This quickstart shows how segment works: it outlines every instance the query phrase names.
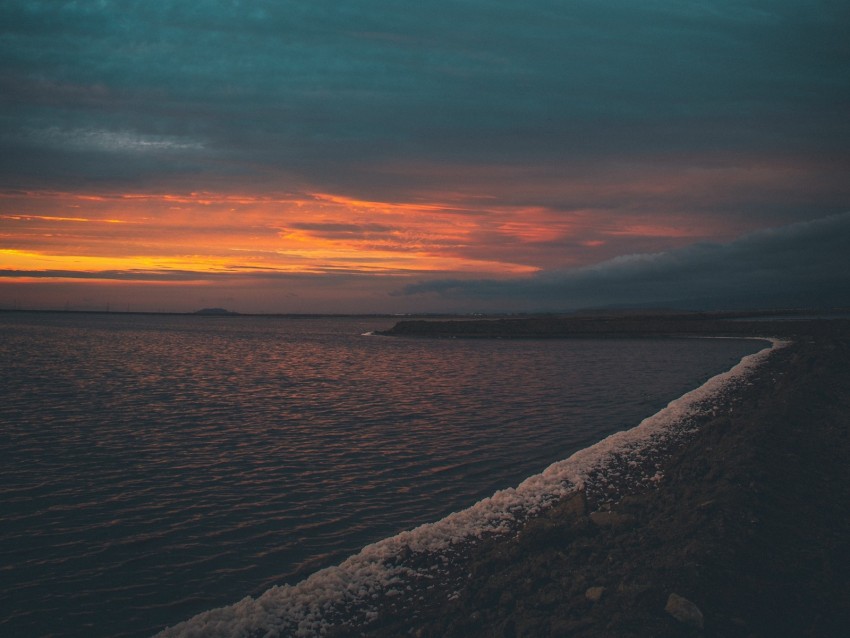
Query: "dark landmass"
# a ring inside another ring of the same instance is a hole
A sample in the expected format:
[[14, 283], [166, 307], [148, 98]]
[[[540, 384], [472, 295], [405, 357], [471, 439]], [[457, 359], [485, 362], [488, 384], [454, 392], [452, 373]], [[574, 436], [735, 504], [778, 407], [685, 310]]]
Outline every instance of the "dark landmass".
[[799, 319], [793, 314], [780, 313], [788, 320], [770, 321], [777, 312], [763, 311], [744, 314], [728, 313], [687, 313], [619, 314], [515, 317], [494, 319], [476, 319], [443, 321], [411, 320], [400, 321], [392, 328], [377, 334], [389, 336], [456, 338], [542, 338], [676, 336], [702, 335], [725, 336], [790, 336], [800, 334], [818, 334], [835, 327], [826, 328], [833, 322], [848, 322], [848, 319], [837, 318], [826, 321], [819, 319], [808, 319], [801, 312]]
[[214, 307], [216, 308], [204, 308], [196, 311], [192, 314], [204, 316], [239, 316], [240, 313], [235, 312], [222, 308]]
[[[458, 559], [454, 576], [404, 596], [383, 600], [377, 617], [356, 627], [341, 625], [333, 635], [448, 637], [624, 637], [711, 636], [715, 637], [844, 636], [850, 624], [850, 324], [847, 320], [744, 322], [689, 316], [645, 319], [636, 323], [621, 317], [604, 323], [604, 330], [579, 320], [548, 319], [490, 324], [489, 336], [635, 335], [682, 334], [785, 336], [794, 339], [724, 399], [718, 414], [705, 417], [698, 432], [686, 443], [668, 451], [662, 461], [663, 479], [653, 488], [610, 495], [580, 494], [561, 503], [543, 516], [529, 521], [516, 537], [495, 539], [469, 546]], [[484, 336], [480, 325], [427, 326], [407, 321], [389, 332], [434, 336]]]

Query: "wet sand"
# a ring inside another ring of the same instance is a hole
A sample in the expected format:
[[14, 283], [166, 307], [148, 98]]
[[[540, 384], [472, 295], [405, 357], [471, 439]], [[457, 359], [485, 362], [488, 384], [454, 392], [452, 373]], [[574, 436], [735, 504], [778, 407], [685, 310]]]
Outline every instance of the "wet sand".
[[[663, 454], [661, 480], [637, 493], [580, 494], [527, 524], [516, 537], [495, 539], [466, 548], [451, 579], [429, 584], [424, 602], [413, 595], [384, 600], [379, 615], [356, 629], [342, 626], [331, 635], [400, 636], [592, 637], [627, 636], [846, 636], [850, 622], [850, 327], [848, 320], [728, 322], [708, 320], [673, 328], [665, 317], [665, 334], [720, 334], [780, 336], [793, 339], [723, 400], [722, 410], [704, 420], [690, 441]], [[658, 334], [651, 323], [628, 323], [627, 333]], [[621, 329], [608, 334], [626, 337]]]

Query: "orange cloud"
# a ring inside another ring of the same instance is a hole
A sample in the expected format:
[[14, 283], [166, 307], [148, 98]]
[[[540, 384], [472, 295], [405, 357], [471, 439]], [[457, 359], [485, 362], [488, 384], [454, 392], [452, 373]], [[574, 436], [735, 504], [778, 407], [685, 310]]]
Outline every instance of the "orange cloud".
[[244, 273], [277, 272], [323, 273], [341, 270], [373, 273], [424, 272], [470, 272], [507, 275], [537, 271], [536, 265], [501, 258], [464, 255], [464, 251], [478, 226], [449, 206], [398, 202], [370, 202], [326, 194], [280, 197], [206, 193], [172, 194], [123, 193], [115, 194], [85, 194], [46, 192], [6, 194], [0, 203], [5, 210], [0, 215], [0, 267], [8, 271], [54, 270], [90, 272], [105, 271], [175, 271]]
[[660, 224], [625, 224], [602, 231], [606, 235], [616, 236], [649, 237], [688, 238], [700, 237], [705, 235], [705, 230], [698, 228], [688, 228], [684, 221], [681, 226], [671, 226]]
[[111, 219], [94, 219], [78, 217], [63, 217], [39, 215], [0, 215], [0, 220], [4, 219], [16, 221], [62, 221], [87, 223], [91, 222], [102, 223], [132, 223], [125, 220]]
[[559, 176], [557, 167], [475, 166], [452, 167], [420, 165], [385, 167], [388, 173], [430, 176], [429, 183], [445, 183], [445, 191], [412, 193], [407, 200], [377, 201], [317, 190], [295, 193], [193, 192], [100, 192], [20, 191], [0, 193], [0, 246], [5, 270], [128, 271], [185, 271], [203, 273], [302, 273], [357, 272], [374, 274], [471, 273], [493, 277], [509, 277], [538, 270], [586, 265], [624, 253], [665, 250], [699, 238], [716, 238], [746, 230], [679, 208], [681, 194], [711, 194], [722, 184], [761, 182], [789, 167], [756, 161], [749, 172], [718, 165], [659, 173], [658, 166], [616, 165], [603, 175], [592, 171]]

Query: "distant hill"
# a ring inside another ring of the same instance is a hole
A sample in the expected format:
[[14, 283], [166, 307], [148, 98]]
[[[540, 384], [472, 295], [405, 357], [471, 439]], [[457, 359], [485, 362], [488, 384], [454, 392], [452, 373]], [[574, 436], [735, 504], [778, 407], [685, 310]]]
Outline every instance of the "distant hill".
[[223, 308], [203, 308], [192, 313], [196, 315], [213, 316], [236, 316], [240, 314], [240, 313], [227, 310]]

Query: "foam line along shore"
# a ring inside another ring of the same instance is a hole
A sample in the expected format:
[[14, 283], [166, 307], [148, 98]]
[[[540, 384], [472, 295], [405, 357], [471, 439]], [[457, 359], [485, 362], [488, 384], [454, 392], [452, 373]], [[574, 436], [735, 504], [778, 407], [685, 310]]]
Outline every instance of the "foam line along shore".
[[383, 606], [421, 605], [429, 591], [440, 590], [448, 601], [458, 597], [469, 558], [482, 543], [517, 536], [532, 521], [579, 494], [583, 510], [606, 506], [627, 494], [649, 489], [663, 479], [662, 465], [672, 451], [694, 436], [703, 421], [716, 415], [725, 395], [744, 382], [773, 353], [788, 343], [775, 338], [768, 347], [748, 356], [730, 370], [716, 376], [629, 431], [619, 432], [530, 478], [516, 488], [501, 491], [470, 508], [367, 547], [338, 566], [322, 570], [299, 584], [271, 589], [256, 599], [246, 598], [232, 606], [207, 612], [163, 632], [162, 636], [201, 635], [237, 636], [269, 631], [274, 635], [311, 636], [357, 626], [364, 627], [384, 620]]

